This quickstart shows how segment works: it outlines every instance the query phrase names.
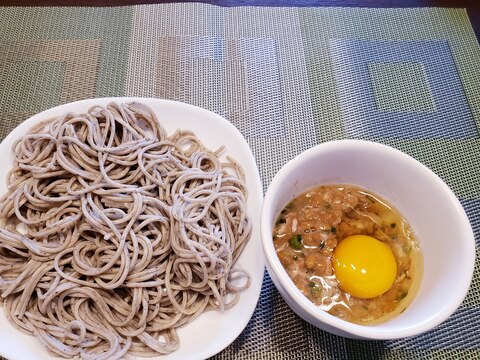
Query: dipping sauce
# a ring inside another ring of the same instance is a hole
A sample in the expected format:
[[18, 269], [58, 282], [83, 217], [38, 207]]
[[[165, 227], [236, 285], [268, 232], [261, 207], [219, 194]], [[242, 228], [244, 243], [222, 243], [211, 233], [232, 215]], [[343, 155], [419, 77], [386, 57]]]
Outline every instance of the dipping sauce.
[[350, 322], [361, 324], [371, 324], [383, 322], [401, 313], [413, 299], [420, 283], [422, 259], [417, 241], [406, 219], [387, 201], [372, 193], [357, 187], [346, 185], [328, 185], [318, 187], [306, 192], [292, 200], [281, 212], [277, 219], [273, 233], [273, 241], [280, 260], [290, 277], [303, 294], [319, 307], [333, 315]]

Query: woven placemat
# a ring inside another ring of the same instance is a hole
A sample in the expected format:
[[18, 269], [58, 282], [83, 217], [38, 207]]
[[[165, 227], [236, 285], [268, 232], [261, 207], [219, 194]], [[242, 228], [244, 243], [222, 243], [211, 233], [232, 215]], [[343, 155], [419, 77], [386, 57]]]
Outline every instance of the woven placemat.
[[[417, 158], [444, 179], [460, 199], [472, 223], [477, 243], [477, 260], [480, 237], [480, 90], [480, 49], [465, 11], [461, 9], [258, 8], [250, 7], [223, 8], [202, 4], [168, 4], [114, 8], [0, 8], [0, 134], [2, 138], [28, 116], [55, 105], [85, 98], [112, 96], [146, 96], [178, 100], [204, 107], [225, 116], [245, 135], [256, 157], [265, 189], [281, 166], [300, 152], [322, 142], [334, 139], [353, 138], [372, 140], [391, 145]], [[472, 286], [462, 306], [444, 323], [430, 332], [413, 338], [391, 341], [358, 341], [341, 338], [316, 329], [296, 316], [283, 301], [266, 273], [259, 304], [247, 328], [234, 343], [214, 358], [219, 359], [445, 359], [480, 359], [480, 269], [478, 259]]]

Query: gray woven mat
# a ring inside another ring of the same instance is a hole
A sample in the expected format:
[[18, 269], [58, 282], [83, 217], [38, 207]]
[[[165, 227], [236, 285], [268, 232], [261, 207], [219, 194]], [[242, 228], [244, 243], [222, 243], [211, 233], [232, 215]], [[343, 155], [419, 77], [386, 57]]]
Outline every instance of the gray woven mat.
[[[302, 151], [324, 141], [343, 138], [363, 138], [389, 144], [419, 159], [443, 178], [460, 198], [473, 226], [478, 246], [480, 239], [480, 149], [479, 133], [480, 119], [480, 50], [465, 11], [460, 9], [257, 8], [250, 7], [222, 8], [199, 4], [173, 4], [115, 8], [0, 8], [0, 134], [2, 138], [21, 121], [30, 115], [55, 105], [84, 98], [129, 95], [174, 99], [202, 106], [223, 115], [241, 130], [254, 151], [265, 188], [281, 166]], [[473, 283], [466, 299], [458, 311], [441, 326], [423, 335], [403, 340], [368, 342], [340, 338], [316, 329], [297, 317], [285, 304], [266, 274], [258, 307], [248, 326], [238, 339], [214, 359], [413, 359], [465, 359], [480, 358], [480, 269], [477, 261]]]

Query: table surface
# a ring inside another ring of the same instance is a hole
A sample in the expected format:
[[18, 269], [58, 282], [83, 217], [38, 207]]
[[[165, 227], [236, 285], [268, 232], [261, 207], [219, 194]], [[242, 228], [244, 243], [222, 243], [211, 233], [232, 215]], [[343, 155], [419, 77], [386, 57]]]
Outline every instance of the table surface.
[[[480, 357], [480, 270], [478, 262], [480, 238], [480, 60], [479, 34], [480, 8], [476, 1], [351, 1], [222, 0], [205, 3], [173, 3], [132, 6], [151, 1], [35, 0], [2, 0], [0, 10], [0, 138], [4, 137], [21, 121], [44, 109], [79, 99], [115, 96], [137, 96], [175, 99], [210, 109], [231, 121], [245, 136], [256, 158], [265, 190], [277, 170], [297, 154], [319, 143], [335, 139], [353, 138], [377, 141], [400, 149], [427, 165], [449, 185], [458, 197], [471, 222], [477, 245], [477, 262], [470, 290], [461, 306], [446, 322], [429, 332], [412, 338], [387, 341], [359, 341], [338, 337], [319, 330], [300, 319], [287, 307], [266, 272], [258, 306], [246, 329], [233, 344], [213, 358], [218, 359], [471, 359]], [[92, 7], [57, 7], [74, 4]]]
[[[328, 6], [341, 7], [393, 8], [418, 7], [437, 7], [466, 8], [473, 26], [478, 38], [480, 35], [480, 3], [476, 0], [194, 0], [188, 2], [212, 4], [222, 6], [271, 6], [294, 7], [324, 7]], [[125, 5], [148, 4], [177, 3], [187, 2], [183, 0], [81, 0], [0, 0], [0, 6], [120, 6]]]

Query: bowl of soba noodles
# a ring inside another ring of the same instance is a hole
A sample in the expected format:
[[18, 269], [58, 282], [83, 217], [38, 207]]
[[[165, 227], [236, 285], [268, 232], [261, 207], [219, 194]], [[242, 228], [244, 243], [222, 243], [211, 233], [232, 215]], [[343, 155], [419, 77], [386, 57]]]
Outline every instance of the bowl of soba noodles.
[[261, 216], [262, 242], [267, 261], [267, 269], [279, 292], [294, 312], [313, 325], [337, 335], [363, 339], [393, 339], [413, 336], [430, 330], [444, 321], [461, 305], [469, 288], [475, 261], [475, 244], [472, 229], [463, 207], [450, 188], [435, 173], [419, 162], [401, 151], [382, 144], [359, 140], [340, 140], [321, 144], [302, 153], [286, 164], [275, 176], [269, 186], [263, 204]]

